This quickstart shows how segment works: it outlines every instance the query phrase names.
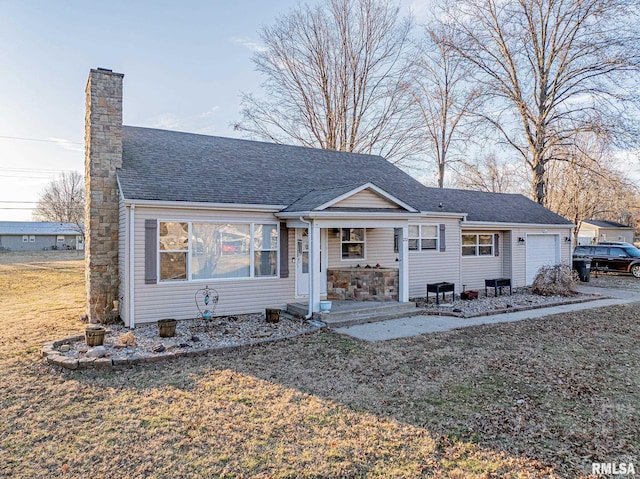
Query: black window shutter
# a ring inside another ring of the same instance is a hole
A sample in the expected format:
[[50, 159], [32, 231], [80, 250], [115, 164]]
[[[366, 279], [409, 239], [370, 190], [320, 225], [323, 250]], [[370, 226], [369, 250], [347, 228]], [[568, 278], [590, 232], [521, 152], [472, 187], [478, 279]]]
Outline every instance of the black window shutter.
[[499, 234], [495, 234], [494, 237], [494, 254], [495, 256], [499, 256]]
[[280, 235], [279, 239], [280, 243], [280, 278], [289, 278], [289, 256], [288, 233], [288, 229], [285, 223], [280, 223]]
[[445, 235], [446, 225], [444, 224], [439, 224], [439, 251], [442, 252], [446, 251], [446, 246]]
[[157, 279], [157, 220], [153, 219], [147, 219], [145, 222], [145, 284], [157, 284]]

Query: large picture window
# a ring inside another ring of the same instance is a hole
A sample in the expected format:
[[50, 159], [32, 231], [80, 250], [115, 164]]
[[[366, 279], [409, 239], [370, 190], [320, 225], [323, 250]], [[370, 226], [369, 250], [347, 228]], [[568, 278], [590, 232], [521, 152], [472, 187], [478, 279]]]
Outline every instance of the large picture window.
[[341, 257], [343, 260], [356, 259], [365, 259], [365, 228], [342, 228], [341, 233]]
[[241, 224], [192, 223], [192, 257], [191, 262], [192, 272], [192, 279], [241, 278], [249, 277], [251, 264], [250, 249], [250, 225]]
[[462, 234], [462, 256], [494, 256], [494, 234]]
[[278, 273], [278, 224], [251, 224], [188, 222], [180, 223], [160, 222], [160, 280], [207, 280], [261, 277], [275, 277]]
[[438, 248], [438, 225], [408, 225], [408, 249], [411, 251], [436, 251]]

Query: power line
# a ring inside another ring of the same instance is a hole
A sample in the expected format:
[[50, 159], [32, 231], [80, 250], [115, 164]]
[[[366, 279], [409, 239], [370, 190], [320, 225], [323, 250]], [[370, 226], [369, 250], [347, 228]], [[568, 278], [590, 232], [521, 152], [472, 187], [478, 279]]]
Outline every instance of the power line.
[[65, 140], [38, 139], [34, 138], [17, 137], [0, 135], [0, 138], [7, 139], [26, 141], [45, 142], [61, 144], [67, 144], [80, 145], [85, 144], [80, 142], [73, 142]]

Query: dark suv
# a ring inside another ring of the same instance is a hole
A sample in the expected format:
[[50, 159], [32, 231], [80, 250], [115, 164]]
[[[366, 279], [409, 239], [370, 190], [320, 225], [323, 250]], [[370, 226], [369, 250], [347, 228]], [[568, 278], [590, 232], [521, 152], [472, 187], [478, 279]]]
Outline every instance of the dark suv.
[[588, 246], [577, 246], [574, 251], [573, 256], [574, 259], [587, 258], [591, 259], [591, 268], [595, 269], [612, 271], [629, 272], [636, 278], [640, 278], [640, 250], [634, 246], [603, 244]]

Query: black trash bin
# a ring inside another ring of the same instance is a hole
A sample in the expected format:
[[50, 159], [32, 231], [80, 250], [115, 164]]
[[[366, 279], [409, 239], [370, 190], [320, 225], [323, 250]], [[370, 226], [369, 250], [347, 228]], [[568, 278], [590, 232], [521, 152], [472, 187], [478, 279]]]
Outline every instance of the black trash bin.
[[579, 277], [581, 282], [590, 282], [591, 259], [585, 258], [579, 259], [573, 259], [573, 269], [577, 271]]

